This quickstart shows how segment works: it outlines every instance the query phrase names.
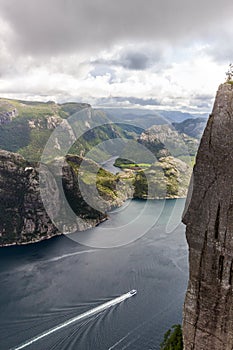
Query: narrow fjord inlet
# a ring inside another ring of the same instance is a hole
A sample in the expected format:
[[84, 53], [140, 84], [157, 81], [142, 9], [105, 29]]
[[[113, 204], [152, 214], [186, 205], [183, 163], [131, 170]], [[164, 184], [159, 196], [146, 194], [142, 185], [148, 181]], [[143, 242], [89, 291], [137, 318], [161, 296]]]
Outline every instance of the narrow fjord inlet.
[[157, 0], [0, 0], [0, 287], [0, 350], [233, 350], [233, 53], [232, 0], [213, 1]]

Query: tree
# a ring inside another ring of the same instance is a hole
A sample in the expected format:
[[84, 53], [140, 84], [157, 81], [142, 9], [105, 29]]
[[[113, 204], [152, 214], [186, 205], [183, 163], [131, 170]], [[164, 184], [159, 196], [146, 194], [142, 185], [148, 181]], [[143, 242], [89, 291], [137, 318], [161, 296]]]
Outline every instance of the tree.
[[229, 82], [233, 80], [233, 65], [231, 62], [229, 65], [228, 71], [226, 73], [227, 78], [226, 81]]
[[160, 350], [183, 350], [183, 345], [182, 330], [181, 325], [173, 325], [172, 328], [167, 331], [164, 336], [164, 339], [160, 346]]

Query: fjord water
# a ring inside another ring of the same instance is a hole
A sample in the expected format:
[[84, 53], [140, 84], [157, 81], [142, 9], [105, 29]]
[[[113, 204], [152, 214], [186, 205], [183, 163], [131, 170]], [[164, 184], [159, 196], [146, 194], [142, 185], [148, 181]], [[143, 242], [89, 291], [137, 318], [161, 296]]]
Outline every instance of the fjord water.
[[[40, 350], [113, 350], [129, 349], [134, 350], [158, 350], [164, 333], [172, 324], [181, 322], [183, 301], [188, 278], [187, 247], [185, 239], [184, 226], [181, 224], [172, 230], [165, 229], [175, 205], [178, 222], [184, 205], [184, 199], [179, 200], [167, 200], [158, 221], [139, 239], [125, 246], [116, 248], [100, 249], [81, 245], [63, 236], [39, 243], [26, 246], [1, 248], [0, 253], [0, 349], [12, 349], [32, 338], [77, 316], [127, 292], [132, 289], [137, 289], [137, 295], [127, 299], [101, 312], [76, 322], [28, 346], [27, 349]], [[127, 215], [127, 205], [124, 210], [118, 210], [110, 214], [110, 220], [100, 225], [108, 227], [111, 221], [124, 223]], [[129, 220], [141, 210], [144, 201], [131, 201]], [[149, 214], [156, 212], [161, 203], [155, 200], [149, 202]], [[89, 231], [88, 235], [95, 235], [96, 240], [101, 232], [98, 227]], [[147, 213], [140, 218], [147, 225]]]

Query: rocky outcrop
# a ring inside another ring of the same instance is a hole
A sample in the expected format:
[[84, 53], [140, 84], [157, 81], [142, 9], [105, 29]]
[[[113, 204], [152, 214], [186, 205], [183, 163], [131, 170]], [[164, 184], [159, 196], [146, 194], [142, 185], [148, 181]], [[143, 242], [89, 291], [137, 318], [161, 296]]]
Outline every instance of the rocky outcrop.
[[15, 118], [18, 116], [18, 112], [16, 108], [12, 109], [14, 110], [6, 111], [0, 111], [0, 125], [8, 124], [9, 123]]
[[123, 170], [118, 176], [124, 182], [126, 186], [128, 185], [128, 194], [129, 198], [144, 199], [159, 199], [186, 198], [188, 187], [192, 171], [190, 166], [186, 163], [179, 159], [171, 156], [162, 157], [157, 161], [152, 164], [135, 164], [128, 160], [121, 158], [117, 158], [115, 164]]
[[191, 168], [187, 164], [180, 160], [176, 158], [170, 156], [168, 157], [162, 157], [156, 162], [152, 164], [150, 168], [135, 172], [134, 189], [134, 193], [133, 197], [140, 199], [163, 199], [186, 198], [188, 186], [191, 174]]
[[186, 156], [194, 156], [198, 148], [199, 140], [188, 135], [183, 132], [178, 132], [172, 124], [165, 124], [163, 125], [155, 125], [148, 129], [140, 135], [139, 142], [149, 149], [157, 158], [164, 157], [171, 155], [175, 157]]
[[186, 232], [189, 250], [190, 277], [184, 306], [183, 327], [185, 350], [233, 350], [233, 344], [233, 175], [233, 85], [226, 83], [219, 87], [212, 114], [210, 116], [200, 144], [193, 175], [193, 191], [191, 185], [183, 219], [186, 226]]
[[[169, 125], [154, 125], [148, 129], [143, 132], [140, 136], [138, 140], [138, 142], [144, 146], [154, 154], [157, 158], [164, 157], [171, 155], [171, 154], [168, 149], [169, 148], [165, 146], [164, 142], [166, 142], [166, 140], [170, 138], [170, 134], [172, 133], [172, 130]], [[176, 136], [175, 139], [177, 138]]]
[[201, 139], [201, 137], [205, 128], [207, 120], [206, 118], [200, 118], [195, 118], [187, 119], [184, 121], [180, 123], [173, 122], [172, 124], [176, 130], [180, 133], [183, 133], [193, 138], [200, 139]]
[[[5, 151], [0, 151], [0, 246], [15, 244], [22, 244], [39, 241], [60, 234], [58, 228], [54, 225], [46, 211], [40, 194], [39, 171], [38, 164], [32, 164], [28, 162], [21, 156], [17, 154]], [[85, 202], [79, 189], [77, 172], [75, 167], [78, 168], [82, 160], [80, 157], [66, 155], [66, 161], [62, 169], [62, 182], [65, 195], [70, 206], [79, 219], [81, 217], [81, 225], [78, 219], [73, 230], [81, 231], [89, 228], [95, 226], [107, 218], [106, 214], [94, 209]], [[57, 180], [55, 176], [49, 186], [55, 192], [54, 201], [48, 204], [47, 208], [53, 217], [62, 217], [63, 213], [64, 204], [57, 189]], [[108, 190], [108, 184], [102, 184], [102, 189]], [[47, 172], [48, 166], [44, 165], [42, 171]], [[50, 169], [54, 165], [49, 164]], [[69, 231], [69, 226], [66, 230]]]

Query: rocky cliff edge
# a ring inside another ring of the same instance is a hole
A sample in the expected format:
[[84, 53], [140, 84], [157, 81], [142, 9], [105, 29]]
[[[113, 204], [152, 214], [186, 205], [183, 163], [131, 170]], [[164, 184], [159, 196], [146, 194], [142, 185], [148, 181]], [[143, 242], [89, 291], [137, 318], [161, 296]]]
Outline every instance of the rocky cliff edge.
[[189, 250], [190, 277], [184, 306], [183, 329], [185, 350], [233, 350], [233, 193], [233, 84], [226, 83], [221, 85], [218, 90], [212, 114], [210, 115], [207, 126], [204, 132], [198, 152], [193, 174], [193, 184], [190, 188], [183, 220], [186, 225], [186, 232]]

